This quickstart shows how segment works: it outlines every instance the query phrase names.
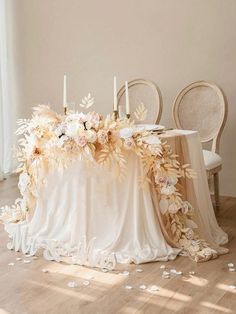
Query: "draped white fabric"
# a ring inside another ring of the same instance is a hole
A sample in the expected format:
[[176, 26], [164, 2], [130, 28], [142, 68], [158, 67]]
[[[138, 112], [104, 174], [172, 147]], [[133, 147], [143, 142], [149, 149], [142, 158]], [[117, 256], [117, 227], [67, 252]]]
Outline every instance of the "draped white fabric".
[[13, 109], [10, 98], [10, 88], [9, 71], [10, 73], [9, 64], [9, 55], [8, 46], [7, 29], [6, 6], [6, 0], [0, 0], [0, 180], [3, 179], [4, 175], [12, 170], [12, 156], [13, 134]]
[[[95, 255], [101, 251], [114, 252], [119, 263], [129, 262], [140, 263], [153, 261], [174, 259], [180, 251], [168, 245], [161, 231], [160, 225], [156, 215], [156, 205], [149, 186], [145, 189], [140, 189], [139, 180], [142, 170], [139, 158], [132, 152], [127, 155], [127, 174], [124, 180], [119, 182], [111, 171], [105, 170], [96, 164], [89, 166], [84, 162], [78, 160], [71, 164], [67, 169], [54, 171], [46, 177], [47, 184], [39, 187], [37, 204], [32, 218], [29, 223], [29, 236], [40, 242], [50, 239], [55, 239], [70, 247], [76, 246], [85, 237], [88, 241], [94, 237], [96, 238], [93, 255]], [[186, 132], [185, 136], [189, 161], [198, 174], [198, 179], [192, 183], [188, 182], [186, 191], [190, 201], [193, 201], [196, 211], [196, 219], [199, 224], [200, 229], [205, 235], [207, 240], [216, 247], [227, 242], [227, 236], [217, 223], [211, 203], [203, 161], [199, 138], [197, 132]]]
[[127, 167], [128, 171], [124, 182], [119, 182], [111, 172], [107, 171], [95, 164], [89, 168], [85, 162], [77, 161], [64, 171], [52, 173], [47, 179], [47, 185], [39, 190], [39, 197], [33, 218], [29, 225], [29, 235], [41, 242], [46, 239], [54, 239], [70, 247], [78, 245], [84, 237], [89, 241], [96, 236], [94, 251], [94, 260], [99, 252], [104, 251], [111, 253], [115, 252], [118, 263], [127, 263], [131, 262], [140, 263], [151, 261], [174, 259], [179, 251], [170, 247], [165, 241], [156, 217], [150, 189], [140, 189], [138, 177], [142, 174], [140, 161], [135, 154], [129, 154]]

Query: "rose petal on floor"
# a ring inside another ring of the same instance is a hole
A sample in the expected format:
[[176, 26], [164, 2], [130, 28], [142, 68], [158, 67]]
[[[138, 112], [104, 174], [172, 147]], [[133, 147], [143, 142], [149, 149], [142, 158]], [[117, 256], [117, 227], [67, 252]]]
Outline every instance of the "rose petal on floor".
[[70, 282], [68, 282], [67, 286], [70, 288], [74, 288], [78, 286], [78, 284], [76, 282], [72, 281]]
[[146, 285], [143, 284], [138, 287], [142, 290], [145, 290], [147, 288]]
[[132, 286], [128, 285], [127, 286], [126, 284], [125, 289], [130, 290], [132, 289]]
[[49, 271], [46, 269], [42, 269], [43, 274], [44, 273], [48, 273]]
[[86, 286], [90, 285], [90, 282], [86, 280], [87, 281], [83, 281], [83, 285]]

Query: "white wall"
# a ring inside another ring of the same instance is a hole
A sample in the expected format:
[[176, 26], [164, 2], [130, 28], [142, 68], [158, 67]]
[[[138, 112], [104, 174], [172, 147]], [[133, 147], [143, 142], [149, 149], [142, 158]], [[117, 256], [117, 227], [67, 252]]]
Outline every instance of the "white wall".
[[172, 125], [171, 116], [171, 107], [175, 96], [184, 86], [196, 80], [211, 80], [217, 82], [224, 90], [228, 98], [229, 106], [229, 115], [226, 128], [222, 136], [221, 151], [224, 161], [224, 168], [221, 175], [221, 195], [236, 195], [236, 92], [236, 0], [121, 0], [117, 1], [111, 0], [9, 0], [9, 9], [15, 31], [14, 49], [19, 97], [19, 117], [30, 116], [32, 105], [49, 101], [56, 110], [61, 110], [62, 77], [65, 72], [69, 78], [69, 100], [78, 102], [90, 90], [96, 97], [96, 110], [105, 113], [111, 111], [112, 95], [112, 80], [115, 73], [122, 84], [125, 79], [142, 78], [154, 80], [159, 86], [163, 94], [164, 108], [162, 123], [166, 125]]

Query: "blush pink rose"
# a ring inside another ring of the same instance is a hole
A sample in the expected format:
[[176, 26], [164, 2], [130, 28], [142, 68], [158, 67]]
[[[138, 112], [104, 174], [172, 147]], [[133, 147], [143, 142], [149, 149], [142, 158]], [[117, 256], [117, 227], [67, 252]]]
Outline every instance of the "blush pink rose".
[[103, 130], [99, 130], [97, 134], [97, 139], [100, 144], [106, 144], [108, 141], [108, 136], [107, 131]]
[[83, 147], [87, 144], [87, 141], [85, 136], [83, 134], [82, 136], [78, 136], [77, 140], [76, 138], [76, 144], [77, 142], [78, 146]]
[[155, 176], [155, 183], [160, 185], [164, 185], [168, 182], [167, 181], [166, 177], [160, 176]]
[[133, 148], [135, 146], [135, 142], [134, 142], [133, 138], [127, 138], [126, 140], [125, 138], [124, 145], [125, 149], [129, 150]]
[[168, 209], [168, 212], [172, 214], [173, 214], [177, 213], [179, 208], [178, 207], [175, 203], [174, 203], [170, 204], [170, 205]]

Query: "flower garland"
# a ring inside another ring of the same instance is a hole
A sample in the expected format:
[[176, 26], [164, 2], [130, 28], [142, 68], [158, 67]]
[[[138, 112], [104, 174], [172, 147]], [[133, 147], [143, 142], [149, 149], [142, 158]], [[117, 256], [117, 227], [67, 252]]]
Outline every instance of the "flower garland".
[[144, 174], [141, 183], [148, 183], [153, 184], [159, 197], [159, 207], [162, 214], [168, 222], [174, 242], [196, 261], [202, 261], [217, 257], [217, 253], [203, 240], [198, 239], [197, 226], [192, 219], [194, 211], [190, 203], [183, 199], [177, 188], [180, 177], [185, 177], [190, 179], [194, 177], [194, 173], [188, 165], [180, 165], [177, 159], [177, 155], [173, 154], [171, 148], [166, 142], [162, 142], [159, 137], [151, 132], [136, 126], [129, 119], [121, 119], [115, 120], [113, 116], [109, 115], [104, 119], [98, 114], [92, 111], [86, 114], [72, 111], [65, 116], [52, 111], [48, 106], [41, 105], [34, 108], [32, 119], [18, 120], [19, 128], [16, 134], [24, 136], [19, 140], [19, 147], [17, 155], [19, 162], [18, 170], [19, 176], [19, 187], [22, 197], [16, 200], [14, 206], [3, 206], [0, 218], [6, 223], [15, 223], [27, 220], [28, 212], [34, 209], [38, 197], [37, 190], [38, 182], [43, 181], [46, 173], [54, 167], [66, 167], [73, 159], [78, 158], [89, 161], [95, 161], [99, 164], [105, 166], [111, 165], [117, 169], [117, 175], [120, 180], [125, 176], [126, 168], [125, 152], [132, 151], [138, 155], [142, 162]]

